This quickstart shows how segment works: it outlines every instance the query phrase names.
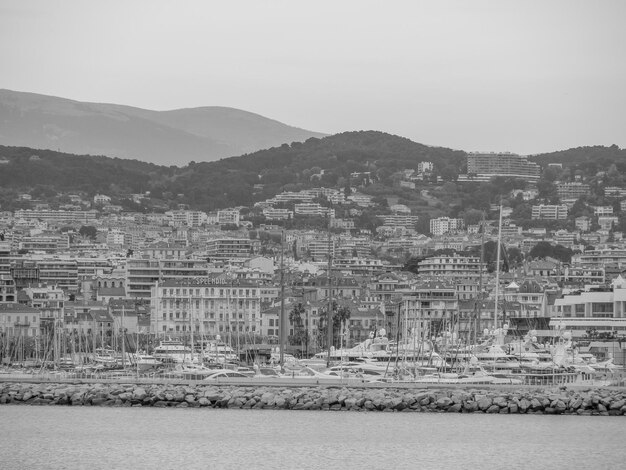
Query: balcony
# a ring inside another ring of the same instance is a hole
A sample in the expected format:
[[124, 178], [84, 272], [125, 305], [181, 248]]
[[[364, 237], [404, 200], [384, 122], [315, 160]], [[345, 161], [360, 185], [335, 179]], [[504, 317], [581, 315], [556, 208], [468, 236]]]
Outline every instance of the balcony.
[[16, 321], [14, 324], [15, 327], [29, 327], [31, 323], [27, 320], [22, 320], [24, 321]]

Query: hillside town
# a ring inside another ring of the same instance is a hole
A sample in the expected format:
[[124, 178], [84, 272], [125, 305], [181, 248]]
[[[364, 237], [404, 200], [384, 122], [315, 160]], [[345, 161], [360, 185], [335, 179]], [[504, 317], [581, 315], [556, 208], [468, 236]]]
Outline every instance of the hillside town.
[[[42, 354], [43, 342], [54, 329], [111, 348], [119, 332], [145, 340], [205, 338], [226, 340], [239, 354], [246, 348], [275, 348], [281, 334], [281, 320], [289, 352], [305, 358], [328, 348], [325, 323], [330, 305], [336, 321], [332, 347], [351, 348], [384, 330], [389, 338], [403, 340], [413, 329], [437, 343], [449, 336], [471, 340], [505, 324], [509, 338], [522, 338], [530, 333], [540, 342], [552, 341], [559, 330], [569, 330], [579, 349], [624, 365], [626, 329], [626, 243], [616, 227], [626, 208], [626, 187], [603, 187], [606, 205], [587, 205], [588, 214], [575, 217], [575, 229], [517, 226], [511, 218], [513, 208], [495, 203], [480, 218], [434, 217], [425, 222], [412, 208], [392, 198], [378, 198], [360, 191], [375, 175], [353, 172], [349, 187], [322, 187], [282, 192], [248, 207], [230, 207], [208, 213], [185, 206], [150, 213], [126, 211], [106, 194], [63, 194], [66, 204], [54, 207], [28, 193], [18, 195], [22, 209], [0, 212], [0, 327], [3, 339], [2, 359], [5, 363]], [[467, 155], [467, 174], [458, 176], [457, 185], [483, 183], [498, 177], [526, 180], [526, 189], [512, 189], [507, 198], [528, 205], [532, 221], [561, 221], [592, 192], [582, 175], [569, 175], [571, 180], [554, 182], [556, 197], [540, 199], [537, 187], [542, 168], [521, 155], [501, 153]], [[397, 175], [397, 184], [406, 190], [420, 191], [425, 198], [442, 179], [433, 175], [433, 163], [425, 161]], [[366, 210], [382, 203], [386, 211], [374, 219], [371, 228], [359, 228], [354, 221]], [[316, 230], [289, 222], [309, 219], [319, 224]], [[498, 248], [500, 265], [485, 248]], [[134, 194], [130, 196], [139, 203], [147, 194]], [[325, 171], [310, 175], [313, 184]], [[572, 256], [558, 256], [564, 249]]]

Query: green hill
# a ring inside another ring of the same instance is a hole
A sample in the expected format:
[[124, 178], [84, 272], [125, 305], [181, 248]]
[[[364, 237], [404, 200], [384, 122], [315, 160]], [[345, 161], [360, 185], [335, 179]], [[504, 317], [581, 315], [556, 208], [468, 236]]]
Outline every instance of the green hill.
[[[382, 213], [387, 204], [398, 202], [407, 205], [423, 219], [444, 215], [476, 218], [474, 209], [486, 209], [515, 187], [523, 187], [526, 182], [497, 179], [489, 183], [455, 183], [456, 176], [465, 171], [466, 154], [461, 151], [423, 145], [401, 137], [375, 131], [358, 131], [317, 138], [212, 162], [192, 162], [184, 167], [158, 165], [139, 161], [101, 156], [79, 155], [21, 147], [0, 147], [0, 208], [7, 211], [21, 206], [16, 196], [24, 191], [45, 202], [64, 202], [56, 195], [79, 192], [91, 197], [97, 193], [107, 194], [126, 209], [148, 211], [186, 204], [191, 208], [205, 211], [234, 206], [251, 206], [256, 202], [270, 198], [283, 191], [296, 191], [313, 187], [343, 188], [354, 187], [377, 198]], [[590, 183], [600, 198], [602, 185], [626, 185], [626, 151], [613, 147], [586, 147], [530, 157], [544, 166], [544, 173], [539, 185], [540, 197], [549, 202], [554, 196], [554, 179], [561, 178], [567, 180], [579, 175]], [[434, 162], [434, 174], [415, 189], [400, 187], [402, 170], [415, 169], [420, 161]], [[151, 192], [142, 205], [131, 203], [128, 195]], [[525, 220], [529, 209], [522, 204], [517, 219]], [[547, 163], [563, 163], [564, 170], [548, 168]], [[521, 203], [504, 200], [515, 208]]]
[[4, 193], [26, 192], [35, 187], [49, 194], [82, 191], [91, 196], [97, 193], [120, 197], [126, 194], [150, 191], [154, 198], [186, 204], [193, 208], [208, 210], [236, 205], [249, 205], [286, 190], [297, 190], [317, 186], [346, 186], [352, 172], [370, 172], [373, 177], [385, 184], [391, 184], [390, 176], [396, 171], [416, 167], [419, 161], [433, 161], [437, 173], [453, 177], [465, 160], [463, 152], [422, 145], [401, 137], [373, 131], [343, 133], [321, 139], [311, 138], [302, 143], [295, 143], [213, 162], [192, 163], [182, 168], [155, 165], [134, 160], [84, 155], [78, 156], [47, 150], [37, 150], [21, 147], [0, 147], [0, 157], [9, 163], [1, 163], [0, 184]]

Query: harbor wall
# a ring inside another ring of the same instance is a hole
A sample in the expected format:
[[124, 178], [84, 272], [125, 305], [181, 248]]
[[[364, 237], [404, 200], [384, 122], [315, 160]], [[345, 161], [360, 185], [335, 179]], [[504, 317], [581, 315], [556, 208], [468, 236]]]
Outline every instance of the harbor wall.
[[116, 384], [17, 383], [0, 383], [0, 404], [26, 405], [152, 407], [312, 410], [390, 412], [453, 412], [457, 413], [554, 414], [618, 416], [626, 414], [626, 391], [622, 389], [512, 389], [443, 388], [407, 389], [389, 387], [373, 389], [312, 386], [290, 387], [221, 385]]

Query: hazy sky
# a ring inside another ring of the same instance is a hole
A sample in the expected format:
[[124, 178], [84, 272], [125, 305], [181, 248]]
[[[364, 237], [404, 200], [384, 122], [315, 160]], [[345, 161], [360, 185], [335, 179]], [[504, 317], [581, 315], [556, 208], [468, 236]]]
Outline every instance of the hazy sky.
[[83, 101], [110, 102], [160, 110], [211, 105], [236, 107], [314, 131], [333, 133], [349, 130], [374, 129], [404, 136], [418, 142], [472, 151], [489, 150], [535, 153], [586, 145], [626, 145], [626, 1], [527, 0], [461, 1], [273, 0], [172, 1], [0, 0], [0, 88], [49, 94]]

